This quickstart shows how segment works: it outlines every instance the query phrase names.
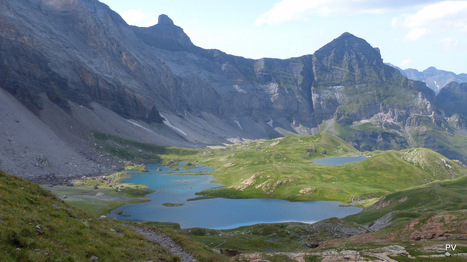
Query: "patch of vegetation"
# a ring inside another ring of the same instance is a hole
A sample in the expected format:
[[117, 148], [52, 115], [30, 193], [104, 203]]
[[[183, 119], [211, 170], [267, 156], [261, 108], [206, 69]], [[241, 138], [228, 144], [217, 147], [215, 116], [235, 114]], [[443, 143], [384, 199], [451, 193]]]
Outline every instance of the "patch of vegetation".
[[126, 183], [120, 183], [128, 175], [123, 171], [106, 176], [92, 177], [84, 177], [80, 179], [71, 180], [71, 186], [42, 186], [46, 189], [52, 192], [69, 204], [84, 210], [95, 216], [107, 215], [111, 210], [123, 205], [147, 201], [145, 196], [155, 191], [146, 189], [145, 186]]
[[404, 149], [409, 147], [408, 143], [404, 137], [397, 133], [392, 131], [388, 131], [381, 127], [375, 126], [371, 123], [355, 124], [342, 124], [336, 123], [334, 127], [337, 133], [337, 135], [346, 141], [356, 146], [359, 150], [364, 151], [382, 150], [397, 149]]
[[196, 165], [190, 162], [185, 163], [182, 167], [181, 167], [177, 170], [187, 170], [191, 169], [196, 168]]
[[427, 257], [411, 258], [402, 256], [398, 256], [396, 257], [392, 257], [394, 260], [402, 262], [426, 262], [424, 261], [431, 262], [464, 262], [466, 261], [465, 258], [461, 257], [443, 257], [431, 258]]
[[174, 207], [183, 206], [183, 204], [177, 203], [163, 203], [163, 206], [170, 207]]
[[127, 163], [125, 166], [125, 170], [133, 170], [138, 171], [142, 173], [144, 172], [148, 172], [148, 170], [144, 164], [131, 164]]
[[318, 256], [314, 256], [310, 255], [311, 256], [305, 256], [305, 262], [321, 262], [322, 260], [322, 258]]
[[456, 159], [461, 161], [467, 164], [467, 136], [457, 133], [452, 133], [445, 130], [437, 129], [428, 129], [424, 127], [419, 127], [411, 129], [410, 133], [416, 146], [430, 148], [452, 159]]
[[[366, 225], [386, 215], [391, 212], [393, 212], [391, 221], [392, 225], [379, 233], [382, 234], [388, 234], [388, 232], [399, 232], [396, 236], [400, 239], [409, 240], [418, 238], [416, 231], [425, 232], [430, 230], [422, 227], [428, 223], [439, 225], [443, 225], [438, 230], [445, 230], [450, 232], [451, 239], [455, 239], [456, 234], [461, 235], [460, 229], [467, 215], [467, 177], [465, 176], [449, 181], [435, 182], [415, 188], [390, 194], [384, 197], [374, 205], [357, 214], [349, 216], [343, 219], [345, 221], [351, 221], [362, 225]], [[413, 222], [411, 229], [404, 229], [409, 222]], [[444, 218], [449, 218], [450, 222], [445, 224]], [[434, 236], [427, 234], [428, 238]], [[425, 236], [420, 235], [421, 239]]]
[[156, 245], [120, 222], [106, 219], [102, 220], [77, 209], [62, 201], [52, 194], [43, 189], [38, 185], [0, 171], [0, 255], [3, 261], [89, 261], [94, 257], [101, 261], [145, 261], [154, 260], [179, 261], [178, 257], [174, 256], [166, 249]]

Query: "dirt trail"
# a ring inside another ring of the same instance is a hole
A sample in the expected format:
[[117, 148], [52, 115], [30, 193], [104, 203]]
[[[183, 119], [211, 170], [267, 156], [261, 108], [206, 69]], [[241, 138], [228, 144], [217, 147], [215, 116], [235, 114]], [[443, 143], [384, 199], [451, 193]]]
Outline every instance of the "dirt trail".
[[150, 240], [156, 242], [162, 246], [168, 248], [173, 254], [181, 257], [181, 261], [186, 262], [200, 262], [193, 255], [185, 251], [182, 246], [174, 242], [171, 238], [166, 235], [144, 227], [135, 226], [131, 226], [135, 231], [144, 236]]

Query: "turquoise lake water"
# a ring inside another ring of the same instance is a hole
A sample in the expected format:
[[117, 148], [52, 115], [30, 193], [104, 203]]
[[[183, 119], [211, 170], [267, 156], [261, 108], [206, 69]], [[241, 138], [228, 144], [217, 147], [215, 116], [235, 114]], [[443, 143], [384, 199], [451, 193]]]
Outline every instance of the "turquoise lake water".
[[331, 157], [314, 160], [313, 161], [314, 164], [325, 165], [338, 165], [361, 161], [367, 159], [367, 157], [359, 155], [355, 155], [357, 156], [343, 157]]
[[[133, 173], [131, 177], [124, 182], [147, 185], [149, 189], [157, 190], [148, 196], [152, 201], [122, 206], [112, 211], [109, 216], [120, 219], [142, 221], [153, 221], [178, 223], [183, 228], [190, 228], [197, 227], [215, 229], [228, 229], [263, 223], [297, 222], [312, 223], [332, 217], [343, 217], [360, 212], [363, 209], [356, 207], [340, 207], [341, 202], [329, 201], [307, 201], [293, 202], [275, 199], [229, 199], [221, 198], [187, 201], [200, 196], [194, 194], [206, 189], [221, 187], [224, 185], [212, 182], [215, 178], [211, 175], [172, 175], [179, 173], [207, 173], [213, 171], [213, 168], [203, 167], [175, 172], [166, 166], [154, 165], [147, 165], [149, 172], [145, 173]], [[184, 204], [181, 206], [171, 207], [163, 206], [164, 203]], [[159, 167], [162, 171], [156, 171]]]

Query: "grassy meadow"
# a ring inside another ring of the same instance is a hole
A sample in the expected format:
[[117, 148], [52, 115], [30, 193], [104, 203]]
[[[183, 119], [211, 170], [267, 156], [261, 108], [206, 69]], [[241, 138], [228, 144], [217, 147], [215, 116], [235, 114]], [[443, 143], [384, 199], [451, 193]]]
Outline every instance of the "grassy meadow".
[[[467, 168], [457, 161], [452, 161], [429, 149], [420, 148], [397, 151], [386, 151], [360, 152], [341, 139], [329, 133], [323, 133], [313, 136], [301, 136], [293, 135], [272, 140], [262, 140], [248, 141], [242, 144], [228, 145], [222, 148], [200, 150], [196, 154], [184, 155], [168, 154], [160, 156], [166, 161], [188, 161], [206, 165], [216, 169], [212, 173], [218, 181], [227, 187], [203, 191], [199, 193], [208, 197], [245, 198], [275, 198], [291, 200], [334, 200], [344, 202], [353, 202], [365, 199], [378, 198], [388, 194], [415, 186], [426, 184], [438, 180], [452, 179], [467, 174]], [[357, 154], [363, 154], [369, 158], [365, 160], [342, 165], [329, 166], [313, 164], [313, 159], [335, 156], [353, 156]]]

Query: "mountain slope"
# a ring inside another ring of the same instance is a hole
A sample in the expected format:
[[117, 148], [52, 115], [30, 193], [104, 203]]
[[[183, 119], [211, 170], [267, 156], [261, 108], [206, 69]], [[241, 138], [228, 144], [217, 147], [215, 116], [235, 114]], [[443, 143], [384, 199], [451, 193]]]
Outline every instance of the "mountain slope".
[[96, 219], [64, 203], [55, 196], [35, 184], [14, 176], [9, 175], [0, 170], [0, 187], [2, 194], [0, 205], [0, 253], [3, 261], [90, 261], [96, 259], [100, 261], [145, 261], [157, 259], [172, 261], [180, 261], [166, 249], [144, 238], [129, 227], [113, 221]]
[[447, 116], [452, 116], [453, 114], [457, 114], [462, 115], [467, 117], [467, 83], [462, 83], [452, 82], [441, 90], [439, 94], [438, 94], [436, 98], [438, 106], [444, 111]]
[[2, 53], [2, 86], [28, 106], [38, 110], [42, 109], [37, 97], [39, 93], [45, 92], [49, 99], [63, 108], [68, 109], [67, 100], [87, 106], [90, 102], [97, 102], [111, 109], [124, 117], [145, 120], [149, 122], [162, 122], [153, 102], [126, 90], [131, 83], [123, 83], [120, 79], [111, 77], [114, 73], [130, 79], [136, 78], [131, 71], [137, 69], [131, 67], [133, 57], [121, 52], [128, 44], [125, 39], [131, 40], [122, 29], [122, 25], [126, 25], [122, 19], [105, 6], [96, 1], [74, 1], [69, 0], [60, 2], [50, 1], [2, 1], [2, 38], [1, 43]]
[[[372, 206], [368, 208], [363, 212], [355, 215], [349, 216], [346, 220], [357, 222], [361, 224], [365, 224], [382, 217], [387, 214], [393, 211], [402, 212], [412, 212], [411, 220], [416, 215], [412, 213], [417, 213], [417, 216], [421, 216], [426, 212], [450, 211], [467, 209], [464, 191], [467, 184], [467, 177], [464, 176], [450, 181], [436, 182], [432, 183], [412, 189], [399, 192], [387, 195]], [[407, 218], [395, 216], [402, 220]]]

